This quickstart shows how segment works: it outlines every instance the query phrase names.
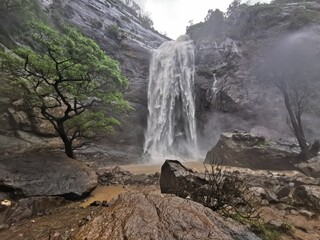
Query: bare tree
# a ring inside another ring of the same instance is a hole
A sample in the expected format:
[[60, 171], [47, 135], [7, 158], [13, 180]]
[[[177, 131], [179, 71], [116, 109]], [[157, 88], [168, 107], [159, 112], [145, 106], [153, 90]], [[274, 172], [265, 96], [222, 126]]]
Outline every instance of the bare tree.
[[298, 142], [301, 150], [300, 155], [302, 159], [307, 159], [317, 155], [319, 148], [319, 140], [316, 140], [312, 146], [310, 147], [306, 138], [302, 115], [311, 110], [313, 106], [318, 99], [319, 83], [319, 54], [320, 38], [313, 33], [308, 31], [295, 34], [280, 42], [271, 52], [260, 73], [263, 80], [276, 86], [283, 98], [288, 114], [288, 123]]

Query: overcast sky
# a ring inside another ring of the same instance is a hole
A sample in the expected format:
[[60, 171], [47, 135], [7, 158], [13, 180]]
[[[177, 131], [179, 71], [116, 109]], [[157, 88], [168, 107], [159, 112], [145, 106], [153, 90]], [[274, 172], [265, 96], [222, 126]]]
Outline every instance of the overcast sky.
[[[195, 23], [203, 21], [209, 9], [215, 9], [217, 8], [224, 12], [232, 1], [233, 0], [135, 0], [136, 4], [137, 2], [145, 12], [149, 12], [152, 19], [154, 23], [154, 28], [162, 33], [166, 33], [169, 37], [175, 39], [179, 36], [185, 33], [186, 28], [189, 24], [190, 19]], [[258, 2], [258, 0], [251, 0], [251, 4], [252, 3]], [[261, 3], [264, 0], [260, 0]]]

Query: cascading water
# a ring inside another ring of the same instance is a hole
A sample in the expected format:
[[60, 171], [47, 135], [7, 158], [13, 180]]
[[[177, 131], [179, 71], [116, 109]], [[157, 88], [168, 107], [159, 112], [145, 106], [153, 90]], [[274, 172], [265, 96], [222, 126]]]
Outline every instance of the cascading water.
[[145, 136], [145, 140], [144, 153], [149, 156], [152, 161], [163, 161], [165, 157], [186, 158], [192, 158], [196, 156], [197, 152], [197, 144], [195, 114], [195, 107], [193, 90], [194, 86], [195, 59], [194, 54], [194, 47], [192, 42], [188, 36], [181, 36], [175, 41], [167, 42], [163, 44], [155, 51], [154, 51], [150, 67], [150, 75], [148, 93], [148, 108], [149, 112], [148, 123], [148, 127]]

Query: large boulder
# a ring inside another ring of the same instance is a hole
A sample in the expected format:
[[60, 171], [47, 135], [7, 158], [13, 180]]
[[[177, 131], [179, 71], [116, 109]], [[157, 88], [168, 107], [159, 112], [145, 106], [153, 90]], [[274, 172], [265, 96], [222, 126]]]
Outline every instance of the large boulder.
[[316, 178], [320, 178], [320, 156], [318, 156], [313, 158], [308, 160], [308, 161], [297, 164], [296, 167], [300, 169], [304, 174], [310, 177]]
[[292, 170], [297, 168], [293, 165], [297, 163], [298, 159], [299, 150], [296, 145], [292, 143], [282, 142], [267, 141], [264, 137], [240, 131], [236, 131], [232, 132], [228, 132], [221, 134], [220, 140], [218, 142], [207, 154], [205, 160], [206, 163], [220, 163], [224, 165], [256, 169], [277, 170]]
[[5, 218], [5, 222], [11, 224], [17, 222], [26, 218], [35, 217], [44, 215], [49, 214], [51, 210], [58, 207], [64, 205], [62, 204], [66, 204], [66, 201], [61, 197], [34, 197], [30, 198], [25, 198], [21, 199], [18, 201], [13, 203], [13, 205], [6, 211]]
[[40, 153], [34, 153], [26, 156], [7, 158], [0, 160], [0, 188], [5, 189], [12, 194], [21, 197], [46, 196], [63, 196], [67, 198], [77, 198], [91, 192], [97, 185], [98, 181], [96, 173], [82, 162], [67, 157], [61, 153], [52, 153], [48, 154]]
[[24, 154], [37, 151], [44, 149], [57, 149], [63, 147], [61, 139], [57, 138], [46, 138], [22, 131], [15, 131], [14, 135], [12, 134], [4, 135], [0, 134], [0, 153], [2, 153], [1, 158], [19, 154]]
[[160, 240], [165, 239], [169, 240], [174, 239], [182, 239], [186, 240], [191, 239], [239, 239], [247, 240], [259, 238], [245, 227], [234, 221], [223, 218], [216, 213], [205, 207], [200, 204], [180, 198], [169, 195], [148, 194], [134, 193], [125, 193], [120, 195], [116, 203], [112, 206], [112, 210], [107, 208], [82, 227], [69, 239], [89, 239], [93, 240], [114, 239], [125, 239], [129, 240], [140, 239], [149, 239]]
[[181, 197], [186, 197], [196, 188], [200, 188], [208, 182], [203, 178], [202, 178], [196, 174], [191, 170], [182, 165], [179, 161], [175, 160], [166, 160], [161, 169], [160, 183], [161, 193], [165, 193], [174, 194]]
[[312, 185], [303, 185], [295, 189], [295, 190], [293, 194], [294, 199], [300, 204], [310, 209], [310, 210], [320, 212], [320, 186]]

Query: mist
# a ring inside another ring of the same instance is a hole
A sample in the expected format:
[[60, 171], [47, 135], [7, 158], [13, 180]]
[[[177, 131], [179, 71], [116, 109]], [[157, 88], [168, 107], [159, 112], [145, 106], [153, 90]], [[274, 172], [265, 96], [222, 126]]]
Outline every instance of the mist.
[[[189, 21], [193, 21], [195, 23], [203, 21], [209, 9], [219, 9], [224, 12], [232, 1], [232, 0], [213, 1], [209, 0], [190, 0], [186, 1], [180, 0], [164, 0], [160, 1], [156, 0], [135, 0], [140, 6], [144, 11], [150, 13], [150, 16], [154, 23], [154, 28], [162, 33], [166, 33], [169, 38], [175, 39], [180, 36], [184, 34], [186, 30], [186, 26], [189, 26]], [[253, 0], [248, 2], [250, 4], [254, 4], [258, 2], [270, 2], [269, 0], [263, 1]]]

